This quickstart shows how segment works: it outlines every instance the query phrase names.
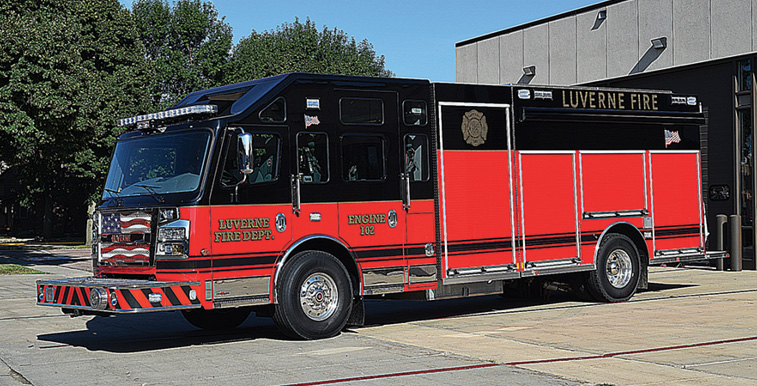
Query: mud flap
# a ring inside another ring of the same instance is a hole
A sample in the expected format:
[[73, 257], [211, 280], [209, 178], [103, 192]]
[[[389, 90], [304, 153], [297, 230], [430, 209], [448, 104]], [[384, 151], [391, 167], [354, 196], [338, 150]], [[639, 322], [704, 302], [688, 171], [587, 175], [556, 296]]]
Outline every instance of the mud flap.
[[362, 296], [358, 296], [353, 299], [352, 311], [347, 321], [347, 326], [359, 327], [364, 326], [365, 320], [365, 308], [364, 301]]
[[648, 265], [643, 263], [641, 268], [639, 281], [637, 286], [637, 290], [647, 290], [649, 282], [648, 281]]

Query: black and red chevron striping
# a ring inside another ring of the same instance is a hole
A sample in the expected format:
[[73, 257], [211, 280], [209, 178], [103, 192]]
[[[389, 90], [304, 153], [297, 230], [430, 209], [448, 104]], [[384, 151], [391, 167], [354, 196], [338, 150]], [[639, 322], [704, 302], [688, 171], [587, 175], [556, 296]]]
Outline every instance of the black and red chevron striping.
[[[179, 307], [183, 308], [200, 307], [201, 303], [196, 295], [190, 295], [193, 286], [187, 285], [175, 285], [144, 288], [121, 288], [117, 287], [105, 288], [110, 300], [115, 292], [115, 304], [109, 302], [105, 311], [118, 312], [129, 312], [149, 310], [154, 310]], [[41, 284], [38, 288], [39, 297], [38, 304], [43, 305], [52, 305], [75, 308], [91, 308], [90, 297], [92, 288], [87, 286], [76, 286]], [[46, 295], [52, 290], [52, 298]]]

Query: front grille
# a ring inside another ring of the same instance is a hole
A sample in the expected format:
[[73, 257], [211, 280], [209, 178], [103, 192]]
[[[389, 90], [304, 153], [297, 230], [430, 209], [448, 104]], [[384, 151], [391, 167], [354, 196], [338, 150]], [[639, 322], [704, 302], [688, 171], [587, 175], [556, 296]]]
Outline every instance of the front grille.
[[151, 255], [150, 251], [152, 231], [152, 214], [143, 210], [136, 211], [108, 212], [102, 213], [100, 217], [100, 233], [97, 251], [99, 266], [149, 266], [151, 262]]

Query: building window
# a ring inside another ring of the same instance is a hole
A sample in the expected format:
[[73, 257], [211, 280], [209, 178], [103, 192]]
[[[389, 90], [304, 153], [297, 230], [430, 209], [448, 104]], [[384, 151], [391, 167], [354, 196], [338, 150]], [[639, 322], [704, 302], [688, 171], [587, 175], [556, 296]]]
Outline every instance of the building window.
[[748, 91], [752, 89], [752, 80], [751, 75], [752, 67], [751, 60], [744, 60], [737, 63], [738, 68], [737, 71], [737, 91]]
[[[753, 133], [751, 109], [739, 109], [737, 112], [737, 123], [741, 136], [741, 158], [740, 162], [741, 172], [741, 213], [743, 226], [754, 226], [754, 221], [753, 215], [755, 207], [754, 187], [753, 182], [754, 164]], [[743, 237], [742, 242], [744, 247], [751, 247], [755, 241], [751, 238], [752, 232], [743, 232]]]

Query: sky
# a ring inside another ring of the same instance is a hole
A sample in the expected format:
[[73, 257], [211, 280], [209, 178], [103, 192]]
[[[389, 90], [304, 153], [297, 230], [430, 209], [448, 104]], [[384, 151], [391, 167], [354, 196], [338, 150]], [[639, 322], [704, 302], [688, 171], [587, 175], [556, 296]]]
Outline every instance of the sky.
[[[400, 78], [420, 78], [438, 82], [455, 82], [455, 43], [600, 2], [600, 0], [453, 0], [384, 0], [380, 1], [346, 0], [212, 0], [221, 17], [232, 27], [235, 44], [253, 30], [257, 31], [274, 30], [283, 23], [310, 18], [319, 28], [340, 29], [358, 41], [365, 39], [374, 46], [376, 53], [385, 57], [385, 67]], [[130, 10], [132, 0], [118, 0]]]

